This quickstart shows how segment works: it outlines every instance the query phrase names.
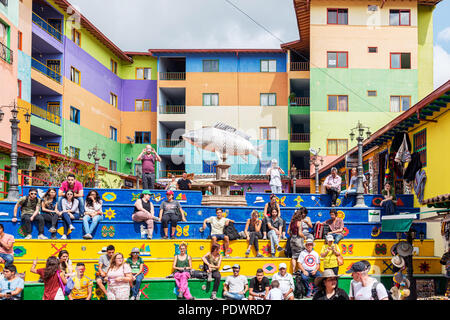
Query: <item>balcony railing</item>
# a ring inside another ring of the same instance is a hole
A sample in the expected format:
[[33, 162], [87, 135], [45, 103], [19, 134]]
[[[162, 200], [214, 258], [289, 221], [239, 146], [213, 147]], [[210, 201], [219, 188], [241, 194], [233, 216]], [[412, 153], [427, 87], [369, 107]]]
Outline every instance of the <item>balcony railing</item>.
[[160, 139], [158, 142], [159, 147], [170, 148], [184, 148], [185, 146], [185, 141], [183, 140], [176, 140], [164, 139]]
[[308, 97], [295, 97], [290, 99], [290, 106], [310, 106], [310, 98]]
[[58, 41], [62, 43], [62, 39], [63, 39], [61, 32], [49, 24], [42, 18], [40, 16], [33, 12], [32, 17], [32, 21], [42, 29]]
[[5, 45], [4, 44], [0, 42], [0, 58], [6, 62], [10, 64], [14, 63], [13, 62], [13, 51]]
[[309, 62], [291, 62], [290, 65], [290, 71], [309, 71]]
[[43, 119], [53, 123], [59, 126], [61, 125], [61, 117], [58, 115], [50, 112], [45, 109], [38, 106], [32, 104], [31, 107], [31, 113], [36, 116]]
[[54, 80], [59, 83], [61, 83], [61, 78], [62, 78], [60, 74], [42, 63], [34, 58], [32, 58], [32, 62], [31, 64], [32, 68], [43, 74], [48, 77]]
[[186, 80], [186, 73], [184, 72], [160, 72], [159, 74], [160, 80]]
[[293, 142], [307, 143], [310, 142], [310, 134], [308, 133], [291, 133], [290, 136], [290, 141]]
[[184, 105], [167, 105], [163, 106], [159, 106], [159, 113], [162, 114], [185, 114], [186, 112], [186, 106]]
[[[297, 179], [309, 179], [310, 177], [310, 171], [308, 170], [297, 170], [297, 173], [295, 177]], [[289, 177], [291, 177], [293, 178], [292, 172], [290, 170], [289, 172]]]
[[162, 178], [169, 178], [172, 174], [177, 176], [181, 176], [183, 174], [184, 170], [160, 170], [159, 173], [159, 177]]

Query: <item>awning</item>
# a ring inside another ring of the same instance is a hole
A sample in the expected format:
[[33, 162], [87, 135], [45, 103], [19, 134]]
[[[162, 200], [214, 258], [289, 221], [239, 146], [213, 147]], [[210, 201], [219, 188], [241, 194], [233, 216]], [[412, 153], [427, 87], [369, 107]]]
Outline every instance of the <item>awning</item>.
[[382, 216], [381, 220], [382, 224], [381, 228], [382, 232], [408, 232], [413, 222], [417, 217], [417, 215], [415, 214], [407, 214], [392, 215], [386, 216]]

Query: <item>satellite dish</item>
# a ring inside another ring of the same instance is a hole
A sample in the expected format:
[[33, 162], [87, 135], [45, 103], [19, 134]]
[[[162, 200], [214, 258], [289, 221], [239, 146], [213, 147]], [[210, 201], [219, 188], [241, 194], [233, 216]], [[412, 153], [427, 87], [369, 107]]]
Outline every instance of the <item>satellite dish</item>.
[[126, 139], [129, 140], [130, 143], [134, 142], [134, 139], [128, 136], [126, 136]]

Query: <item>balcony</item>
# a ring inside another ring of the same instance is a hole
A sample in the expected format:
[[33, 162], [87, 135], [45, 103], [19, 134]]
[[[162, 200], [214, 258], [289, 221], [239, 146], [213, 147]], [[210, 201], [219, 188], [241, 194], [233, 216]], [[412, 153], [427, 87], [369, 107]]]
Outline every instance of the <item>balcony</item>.
[[186, 106], [184, 105], [165, 105], [163, 106], [159, 106], [159, 114], [185, 114], [186, 112]]
[[60, 74], [52, 69], [48, 67], [39, 61], [34, 58], [32, 58], [32, 60], [31, 64], [32, 68], [44, 75], [52, 79], [60, 84], [61, 84], [61, 78], [62, 78]]
[[309, 62], [290, 62], [290, 71], [309, 71], [310, 69], [310, 67]]
[[291, 133], [290, 136], [290, 142], [299, 143], [309, 143], [310, 141], [310, 133]]
[[185, 146], [185, 141], [183, 140], [177, 140], [163, 139], [159, 139], [158, 142], [158, 147], [161, 148], [184, 148]]
[[0, 42], [0, 58], [6, 62], [10, 64], [14, 63], [13, 62], [13, 51], [5, 45], [4, 44]]
[[160, 170], [159, 173], [159, 178], [168, 178], [172, 175], [181, 176], [185, 170]]
[[49, 24], [42, 18], [34, 12], [33, 11], [32, 17], [32, 21], [43, 30], [48, 34], [58, 41], [62, 43], [63, 36], [62, 36], [61, 32]]
[[294, 97], [290, 99], [290, 106], [299, 106], [297, 107], [304, 106], [310, 106], [310, 98], [308, 97]]
[[32, 115], [34, 115], [38, 117], [53, 123], [59, 126], [61, 126], [61, 117], [58, 115], [54, 113], [50, 112], [45, 109], [32, 104], [31, 107], [31, 111]]
[[[310, 179], [310, 170], [297, 170], [297, 172], [295, 178], [298, 179]], [[289, 171], [289, 177], [292, 177], [293, 179], [293, 175], [291, 171]]]
[[184, 72], [160, 72], [159, 75], [159, 79], [162, 80], [186, 80], [186, 73]]

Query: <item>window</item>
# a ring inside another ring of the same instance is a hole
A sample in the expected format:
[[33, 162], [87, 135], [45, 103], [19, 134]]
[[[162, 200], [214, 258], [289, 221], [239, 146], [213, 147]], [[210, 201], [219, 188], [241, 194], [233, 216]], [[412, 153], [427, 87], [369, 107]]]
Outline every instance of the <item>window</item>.
[[151, 78], [151, 73], [152, 69], [150, 68], [136, 68], [136, 79], [139, 80], [150, 80]]
[[18, 80], [18, 87], [17, 96], [20, 100], [22, 97], [22, 81], [20, 80]]
[[60, 114], [60, 102], [50, 102], [50, 100], [47, 104], [47, 112], [51, 113], [51, 114], [59, 116]]
[[218, 162], [216, 161], [211, 161], [205, 160], [203, 161], [202, 162], [202, 172], [205, 173], [216, 173], [216, 166]]
[[110, 104], [114, 106], [116, 109], [118, 106], [118, 99], [117, 95], [113, 94], [115, 93], [110, 93]]
[[421, 162], [423, 167], [426, 167], [427, 162], [426, 153], [427, 144], [426, 133], [426, 129], [423, 129], [423, 130], [413, 135], [413, 148], [414, 152], [418, 152], [419, 153]]
[[391, 53], [390, 56], [390, 68], [393, 69], [411, 69], [411, 54], [409, 53]]
[[75, 83], [78, 83], [76, 84], [80, 85], [80, 71], [78, 70], [72, 66], [71, 69], [71, 78], [70, 80]]
[[274, 127], [261, 127], [260, 130], [261, 136], [261, 140], [275, 140], [276, 138], [276, 128]]
[[112, 59], [110, 61], [111, 67], [111, 71], [115, 74], [117, 75], [118, 69], [118, 63]]
[[110, 127], [110, 139], [116, 141], [117, 141], [117, 129], [111, 126]]
[[219, 72], [219, 60], [203, 60], [203, 72]]
[[330, 68], [347, 68], [348, 66], [348, 52], [327, 52], [327, 67]]
[[151, 142], [151, 132], [135, 132], [135, 143], [138, 144], [150, 144]]
[[328, 98], [328, 111], [332, 111], [347, 112], [348, 110], [348, 96], [344, 95], [329, 95]]
[[219, 104], [219, 94], [217, 93], [204, 93], [203, 96], [203, 106], [218, 106]]
[[327, 139], [327, 155], [335, 155], [339, 156], [347, 152], [348, 150], [348, 140], [346, 139]]
[[327, 24], [336, 24], [347, 25], [348, 23], [348, 9], [327, 9]]
[[390, 99], [390, 111], [393, 112], [400, 112], [408, 110], [411, 106], [411, 97], [409, 96], [391, 96]]
[[72, 30], [72, 41], [77, 45], [81, 47], [81, 33], [77, 30], [74, 28]]
[[389, 17], [389, 25], [394, 26], [410, 26], [410, 10], [390, 10]]
[[149, 99], [139, 99], [135, 100], [135, 111], [141, 112], [142, 111], [151, 111], [151, 100]]
[[23, 35], [21, 31], [18, 31], [18, 49], [21, 50], [22, 50], [23, 39]]
[[117, 162], [113, 160], [109, 160], [109, 170], [113, 171], [117, 171]]
[[79, 159], [80, 157], [80, 148], [75, 148], [77, 147], [70, 146], [70, 155], [72, 158]]
[[77, 109], [71, 106], [70, 109], [70, 121], [71, 121], [77, 124], [80, 124], [80, 110]]
[[261, 60], [260, 63], [260, 71], [263, 72], [276, 72], [276, 60]]
[[378, 48], [376, 47], [368, 47], [368, 52], [371, 53], [377, 53], [378, 52]]
[[367, 96], [372, 97], [378, 96], [377, 95], [377, 91], [375, 90], [368, 90], [367, 92]]
[[276, 106], [276, 93], [261, 93], [260, 96], [260, 105], [263, 106]]

